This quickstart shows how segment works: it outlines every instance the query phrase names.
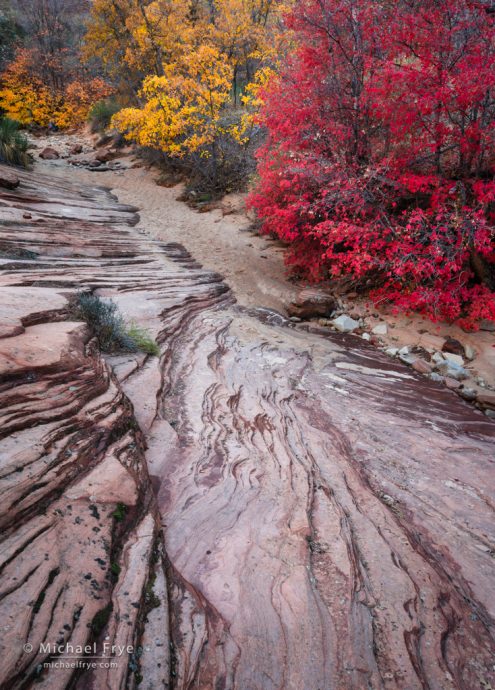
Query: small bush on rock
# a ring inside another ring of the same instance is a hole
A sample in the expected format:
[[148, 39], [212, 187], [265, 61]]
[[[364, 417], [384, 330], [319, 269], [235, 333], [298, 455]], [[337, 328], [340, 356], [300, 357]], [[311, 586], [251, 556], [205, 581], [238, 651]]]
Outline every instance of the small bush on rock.
[[77, 305], [75, 311], [75, 316], [85, 321], [98, 341], [101, 350], [106, 353], [143, 351], [148, 354], [157, 356], [160, 352], [157, 344], [144, 329], [140, 329], [136, 325], [127, 326], [122, 315], [119, 311], [117, 306], [112, 300], [103, 300], [98, 296], [82, 292], [78, 297]]

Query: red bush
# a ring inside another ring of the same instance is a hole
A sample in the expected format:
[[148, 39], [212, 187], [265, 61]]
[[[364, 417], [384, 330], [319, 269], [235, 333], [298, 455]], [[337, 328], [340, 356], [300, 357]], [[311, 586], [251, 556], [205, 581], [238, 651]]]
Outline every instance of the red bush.
[[370, 292], [377, 302], [388, 301], [403, 309], [413, 309], [472, 328], [480, 318], [495, 318], [495, 237], [494, 233], [495, 187], [493, 180], [495, 157], [495, 16], [486, 12], [483, 3], [466, 0], [401, 0], [395, 3], [358, 0], [303, 0], [297, 3], [288, 20], [300, 45], [293, 58], [264, 94], [265, 106], [261, 116], [269, 137], [259, 156], [259, 183], [250, 198], [267, 232], [274, 233], [289, 244], [288, 263], [311, 280], [345, 275]]

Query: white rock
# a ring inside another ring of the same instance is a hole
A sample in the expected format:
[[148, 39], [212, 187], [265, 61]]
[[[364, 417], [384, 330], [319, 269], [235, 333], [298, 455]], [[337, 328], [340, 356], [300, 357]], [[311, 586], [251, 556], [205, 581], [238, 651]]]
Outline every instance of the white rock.
[[360, 326], [359, 322], [344, 314], [337, 318], [332, 321], [333, 326], [339, 331], [345, 333], [349, 333], [354, 331]]
[[440, 364], [438, 366], [438, 371], [445, 376], [459, 381], [468, 378], [469, 376], [468, 372], [460, 365], [453, 361], [445, 360]]
[[459, 355], [454, 354], [452, 353], [444, 352], [443, 355], [444, 359], [459, 365], [459, 366], [463, 366], [464, 362], [463, 358]]
[[363, 333], [361, 337], [362, 337], [363, 340], [370, 341], [371, 339], [371, 335], [368, 333]]
[[399, 350], [400, 349], [392, 347], [385, 350], [386, 354], [387, 354], [390, 356], [394, 357], [398, 354]]
[[439, 352], [435, 352], [432, 357], [432, 361], [436, 364], [438, 365], [445, 361], [444, 355], [443, 354]]
[[377, 325], [372, 329], [372, 333], [376, 335], [386, 335], [388, 332], [388, 327], [386, 323], [381, 323]]
[[468, 360], [471, 361], [475, 358], [475, 352], [473, 348], [469, 345], [465, 345], [464, 348], [465, 355]]
[[410, 354], [410, 350], [409, 346], [405, 346], [398, 350], [399, 355], [405, 356]]

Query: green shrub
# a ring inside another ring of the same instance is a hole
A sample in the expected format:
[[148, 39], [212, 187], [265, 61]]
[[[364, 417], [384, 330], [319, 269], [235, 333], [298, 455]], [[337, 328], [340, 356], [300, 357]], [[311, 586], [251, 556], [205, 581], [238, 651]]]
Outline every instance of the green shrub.
[[97, 101], [89, 111], [88, 120], [90, 124], [91, 133], [101, 132], [105, 131], [110, 126], [111, 118], [115, 114], [121, 109], [118, 103], [112, 99]]
[[19, 165], [25, 167], [29, 166], [28, 142], [27, 138], [20, 130], [20, 125], [17, 121], [4, 117], [0, 119], [0, 162], [10, 165]]
[[148, 354], [158, 356], [160, 352], [158, 345], [145, 330], [138, 327], [133, 324], [129, 327], [125, 323], [124, 319], [117, 306], [112, 300], [104, 300], [97, 296], [87, 293], [80, 293], [75, 308], [75, 316], [85, 321], [90, 328], [93, 335], [97, 338], [100, 348], [104, 352], [131, 352], [142, 351]]
[[145, 330], [131, 323], [127, 330], [127, 334], [135, 343], [138, 349], [150, 355], [157, 356], [160, 354], [160, 349], [158, 345]]

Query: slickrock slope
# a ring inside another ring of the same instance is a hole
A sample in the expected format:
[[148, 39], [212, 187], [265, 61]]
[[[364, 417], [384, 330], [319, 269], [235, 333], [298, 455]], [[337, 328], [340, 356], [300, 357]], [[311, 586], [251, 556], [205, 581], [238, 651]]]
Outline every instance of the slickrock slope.
[[[495, 684], [494, 658], [495, 572], [495, 425], [450, 392], [404, 368], [353, 336], [331, 337], [296, 326], [265, 310], [242, 311], [219, 276], [202, 270], [180, 246], [152, 241], [140, 234], [132, 209], [119, 205], [106, 191], [25, 173], [17, 191], [0, 193], [1, 308], [0, 313], [2, 542], [0, 546], [1, 688], [126, 688], [228, 690], [488, 689]], [[160, 359], [133, 354], [102, 358], [83, 324], [71, 321], [67, 301], [81, 288], [115, 299], [128, 320], [146, 327], [162, 346]], [[44, 669], [40, 643], [128, 643], [136, 648], [113, 669]]]

